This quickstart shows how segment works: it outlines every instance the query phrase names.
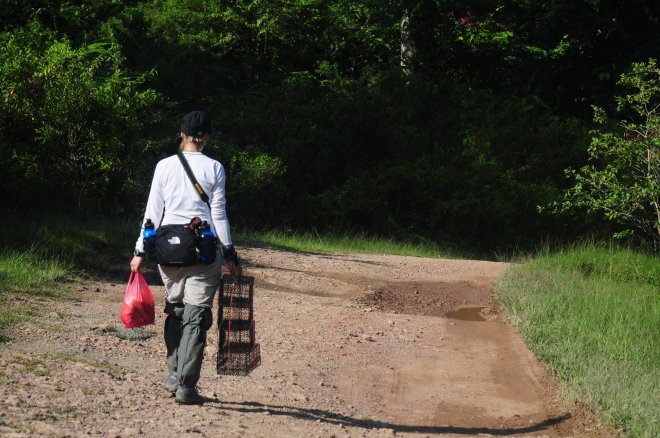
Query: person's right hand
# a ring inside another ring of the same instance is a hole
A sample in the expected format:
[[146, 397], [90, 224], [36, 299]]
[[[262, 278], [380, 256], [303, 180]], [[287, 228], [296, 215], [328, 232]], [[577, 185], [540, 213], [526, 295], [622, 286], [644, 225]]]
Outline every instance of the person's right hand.
[[134, 256], [131, 261], [130, 263], [131, 271], [134, 272], [138, 272], [140, 269], [140, 267], [144, 257], [140, 256]]

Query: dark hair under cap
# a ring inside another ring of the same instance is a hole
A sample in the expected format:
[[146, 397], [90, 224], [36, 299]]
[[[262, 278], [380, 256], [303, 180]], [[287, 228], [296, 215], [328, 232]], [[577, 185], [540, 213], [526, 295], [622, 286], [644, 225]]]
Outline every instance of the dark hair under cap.
[[185, 133], [186, 135], [194, 137], [201, 137], [205, 134], [211, 134], [211, 125], [210, 118], [204, 111], [192, 111], [184, 116], [181, 126], [181, 131]]

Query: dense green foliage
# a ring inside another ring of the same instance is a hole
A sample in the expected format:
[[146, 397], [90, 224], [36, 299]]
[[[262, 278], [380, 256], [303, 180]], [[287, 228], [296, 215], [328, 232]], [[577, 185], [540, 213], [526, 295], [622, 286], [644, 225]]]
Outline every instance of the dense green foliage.
[[542, 254], [530, 262], [508, 271], [498, 282], [496, 289], [497, 296], [531, 349], [549, 364], [563, 382], [562, 388], [569, 401], [575, 400], [588, 401], [611, 426], [625, 430], [629, 436], [658, 436], [658, 407], [660, 403], [660, 305], [658, 291], [660, 287], [660, 261], [657, 256], [649, 256], [627, 250], [589, 246], [581, 246], [556, 253]]
[[123, 162], [125, 156], [134, 156], [143, 146], [140, 131], [140, 124], [134, 117], [144, 114], [157, 97], [153, 91], [139, 91], [138, 87], [144, 81], [145, 77], [130, 77], [122, 71], [122, 60], [119, 47], [110, 43], [96, 43], [74, 48], [66, 37], [60, 37], [32, 21], [28, 27], [0, 35], [0, 55], [5, 60], [0, 71], [0, 81], [6, 94], [0, 104], [4, 137], [1, 145], [4, 159], [0, 163], [5, 179], [2, 186], [2, 197], [12, 206], [29, 200], [37, 204], [47, 201], [65, 203], [67, 209], [87, 207], [100, 208], [107, 191], [124, 186], [130, 171]]
[[585, 165], [591, 126], [590, 105], [609, 106], [617, 93], [616, 80], [635, 62], [646, 62], [660, 47], [660, 4], [651, 1], [567, 0], [540, 2], [521, 0], [479, 1], [377, 0], [142, 0], [9, 0], [0, 4], [0, 170], [5, 178], [0, 190], [5, 210], [99, 211], [140, 216], [156, 160], [172, 153], [180, 116], [192, 109], [206, 109], [214, 115], [216, 133], [206, 153], [221, 160], [228, 169], [229, 213], [234, 226], [304, 231], [328, 230], [461, 243], [484, 248], [523, 246], [542, 237], [568, 238], [585, 231], [605, 231], [602, 222], [567, 216], [540, 215], [535, 208], [555, 200], [570, 182], [564, 180], [563, 169]]
[[[622, 122], [616, 132], [594, 131], [591, 144], [588, 150], [590, 163], [577, 172], [572, 169], [566, 171], [575, 178], [575, 186], [565, 192], [563, 203], [554, 207], [561, 211], [582, 207], [592, 212], [601, 212], [606, 218], [628, 227], [624, 230], [616, 233], [615, 237], [637, 233], [646, 241], [652, 242], [654, 250], [660, 249], [660, 70], [653, 59], [647, 64], [635, 63], [630, 74], [624, 74], [619, 83], [633, 89], [634, 93], [618, 98], [617, 111], [622, 112], [629, 110], [633, 119]], [[601, 108], [596, 108], [596, 122], [604, 124], [606, 120], [604, 112]]]

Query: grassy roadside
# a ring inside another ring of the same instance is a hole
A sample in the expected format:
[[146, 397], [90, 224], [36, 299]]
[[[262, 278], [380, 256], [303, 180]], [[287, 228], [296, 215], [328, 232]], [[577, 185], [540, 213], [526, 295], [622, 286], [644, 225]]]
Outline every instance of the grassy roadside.
[[578, 400], [588, 402], [608, 424], [624, 430], [631, 436], [659, 436], [660, 376], [660, 258], [626, 250], [585, 245], [553, 253], [540, 254], [532, 260], [509, 271], [501, 277], [496, 286], [496, 293], [500, 302], [531, 349], [551, 366], [563, 383], [564, 395], [568, 402]]
[[0, 221], [0, 342], [5, 342], [9, 339], [6, 333], [9, 326], [33, 315], [45, 306], [39, 302], [61, 296], [66, 289], [61, 282], [78, 279], [93, 271], [107, 269], [121, 261], [127, 263], [135, 237], [136, 227], [125, 222], [104, 219], [80, 220], [76, 217], [50, 217], [46, 220], [34, 220], [7, 215], [3, 215]]
[[[69, 266], [57, 260], [51, 260], [41, 257], [32, 250], [21, 251], [17, 250], [5, 249], [0, 251], [0, 343], [8, 340], [3, 329], [34, 314], [35, 310], [30, 306], [26, 306], [25, 299], [18, 298], [27, 294], [36, 300], [48, 295], [46, 286], [64, 278], [69, 270]], [[22, 301], [23, 305], [19, 305], [17, 301]]]
[[443, 247], [433, 242], [415, 243], [398, 241], [393, 239], [380, 238], [367, 235], [324, 235], [308, 233], [289, 233], [278, 231], [267, 231], [263, 232], [245, 231], [236, 234], [234, 238], [239, 244], [246, 244], [267, 245], [291, 251], [319, 253], [331, 253], [335, 252], [352, 253], [386, 254], [436, 258], [468, 258], [475, 255], [452, 247]]

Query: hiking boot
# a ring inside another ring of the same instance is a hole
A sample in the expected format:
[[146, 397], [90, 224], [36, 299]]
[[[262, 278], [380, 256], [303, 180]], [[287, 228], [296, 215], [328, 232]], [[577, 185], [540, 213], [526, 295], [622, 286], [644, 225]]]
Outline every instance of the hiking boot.
[[204, 402], [204, 398], [200, 395], [195, 387], [193, 387], [181, 384], [176, 391], [175, 402], [179, 404], [201, 404]]
[[172, 393], [176, 392], [178, 388], [178, 380], [177, 371], [172, 371], [174, 372], [170, 372], [164, 386], [165, 386], [166, 390]]

